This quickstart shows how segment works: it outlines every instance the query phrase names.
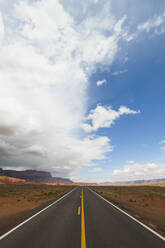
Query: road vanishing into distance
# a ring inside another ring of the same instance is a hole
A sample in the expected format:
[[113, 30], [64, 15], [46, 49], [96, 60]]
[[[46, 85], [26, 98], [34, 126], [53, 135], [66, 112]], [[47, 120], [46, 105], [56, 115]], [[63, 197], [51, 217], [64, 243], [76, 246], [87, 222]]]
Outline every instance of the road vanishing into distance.
[[160, 237], [156, 235], [146, 228], [135, 221], [125, 214], [108, 203], [108, 202], [86, 187], [83, 188], [77, 187], [54, 203], [38, 214], [30, 218], [12, 230], [0, 237], [0, 247], [3, 248], [81, 248], [158, 248], [165, 248], [165, 241]]

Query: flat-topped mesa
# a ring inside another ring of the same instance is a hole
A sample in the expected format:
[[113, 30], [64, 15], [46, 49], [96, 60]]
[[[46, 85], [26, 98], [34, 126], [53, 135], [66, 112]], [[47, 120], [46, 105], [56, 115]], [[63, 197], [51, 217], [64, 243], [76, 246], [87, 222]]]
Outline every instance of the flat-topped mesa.
[[4, 170], [0, 168], [0, 175], [4, 175], [5, 176], [17, 178], [27, 180], [25, 181], [38, 182], [51, 183], [55, 182], [59, 182], [72, 183], [72, 181], [70, 179], [57, 177], [52, 177], [51, 173], [46, 171], [28, 170], [21, 171], [13, 170]]

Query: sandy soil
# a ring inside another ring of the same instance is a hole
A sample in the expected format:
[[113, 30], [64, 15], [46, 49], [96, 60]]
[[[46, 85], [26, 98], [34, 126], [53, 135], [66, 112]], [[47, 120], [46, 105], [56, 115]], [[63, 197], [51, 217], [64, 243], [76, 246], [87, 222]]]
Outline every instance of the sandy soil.
[[25, 183], [25, 180], [21, 179], [14, 178], [5, 176], [0, 176], [0, 184], [8, 184], [21, 183]]

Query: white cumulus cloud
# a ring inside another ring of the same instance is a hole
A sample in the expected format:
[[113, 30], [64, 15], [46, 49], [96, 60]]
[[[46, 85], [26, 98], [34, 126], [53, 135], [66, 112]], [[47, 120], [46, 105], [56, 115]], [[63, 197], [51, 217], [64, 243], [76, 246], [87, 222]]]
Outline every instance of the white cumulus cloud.
[[91, 121], [91, 124], [85, 123], [82, 126], [83, 129], [87, 132], [97, 131], [100, 128], [107, 128], [111, 127], [112, 124], [114, 124], [115, 120], [119, 118], [121, 116], [125, 114], [127, 115], [130, 114], [134, 114], [141, 113], [138, 111], [132, 110], [124, 106], [119, 106], [121, 107], [117, 110], [112, 109], [112, 107], [110, 106], [104, 106], [98, 105], [96, 108], [96, 109], [91, 110], [89, 114], [86, 119]]
[[3, 40], [4, 36], [4, 25], [2, 15], [0, 12], [0, 42]]
[[[103, 68], [111, 65], [119, 49], [119, 40], [122, 39], [126, 41], [127, 34], [124, 27], [126, 17], [117, 19], [111, 14], [108, 1], [103, 3], [105, 4], [84, 2], [79, 3], [83, 6], [83, 17], [77, 19], [73, 4], [63, 4], [57, 0], [41, 0], [32, 2], [20, 0], [21, 1], [11, 1], [10, 12], [3, 13], [4, 21], [0, 14], [0, 41], [0, 47], [1, 51], [0, 56], [0, 119], [0, 149], [3, 154], [1, 157], [0, 166], [11, 168], [32, 168], [48, 170], [52, 172], [56, 175], [65, 176], [72, 176], [72, 173], [80, 167], [94, 164], [93, 160], [101, 160], [106, 158], [106, 154], [114, 149], [113, 148], [108, 137], [90, 137], [86, 135], [82, 137], [82, 131], [81, 126], [84, 121], [84, 117], [87, 106], [87, 90], [90, 76], [98, 67]], [[106, 117], [104, 121], [104, 112], [112, 112], [116, 116], [115, 111], [103, 107], [103, 114], [95, 114], [101, 106], [95, 111], [92, 110], [88, 118], [93, 120], [93, 125], [88, 128], [96, 131], [101, 126], [108, 126], [114, 121], [113, 117]], [[121, 107], [117, 115], [132, 113], [128, 108]], [[91, 6], [99, 6], [93, 14]], [[102, 122], [98, 121], [97, 115], [101, 116]], [[88, 12], [88, 17], [84, 14]], [[105, 117], [109, 115], [105, 113]]]
[[122, 168], [123, 169], [114, 170], [113, 173], [113, 180], [124, 180], [122, 181], [129, 180], [136, 180], [151, 179], [155, 179], [164, 178], [165, 176], [165, 164], [150, 163], [146, 163], [142, 164], [135, 163], [134, 165], [127, 165]]

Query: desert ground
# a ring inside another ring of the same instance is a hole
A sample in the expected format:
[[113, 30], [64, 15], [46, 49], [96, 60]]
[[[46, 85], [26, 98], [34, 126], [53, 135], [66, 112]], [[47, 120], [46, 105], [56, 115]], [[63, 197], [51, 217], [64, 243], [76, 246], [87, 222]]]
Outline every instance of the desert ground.
[[59, 186], [49, 185], [37, 183], [25, 183], [21, 180], [16, 181], [13, 179], [14, 182], [9, 182], [8, 178], [3, 178], [9, 183], [2, 183], [3, 180], [1, 180], [0, 189], [0, 235], [4, 233], [27, 218], [34, 214], [41, 209], [62, 196], [63, 195], [71, 190], [74, 186]]
[[150, 185], [128, 186], [103, 186], [91, 187], [91, 189], [95, 191], [105, 198], [109, 200], [116, 205], [144, 223], [164, 236], [165, 236], [165, 184], [161, 184], [157, 185]]

